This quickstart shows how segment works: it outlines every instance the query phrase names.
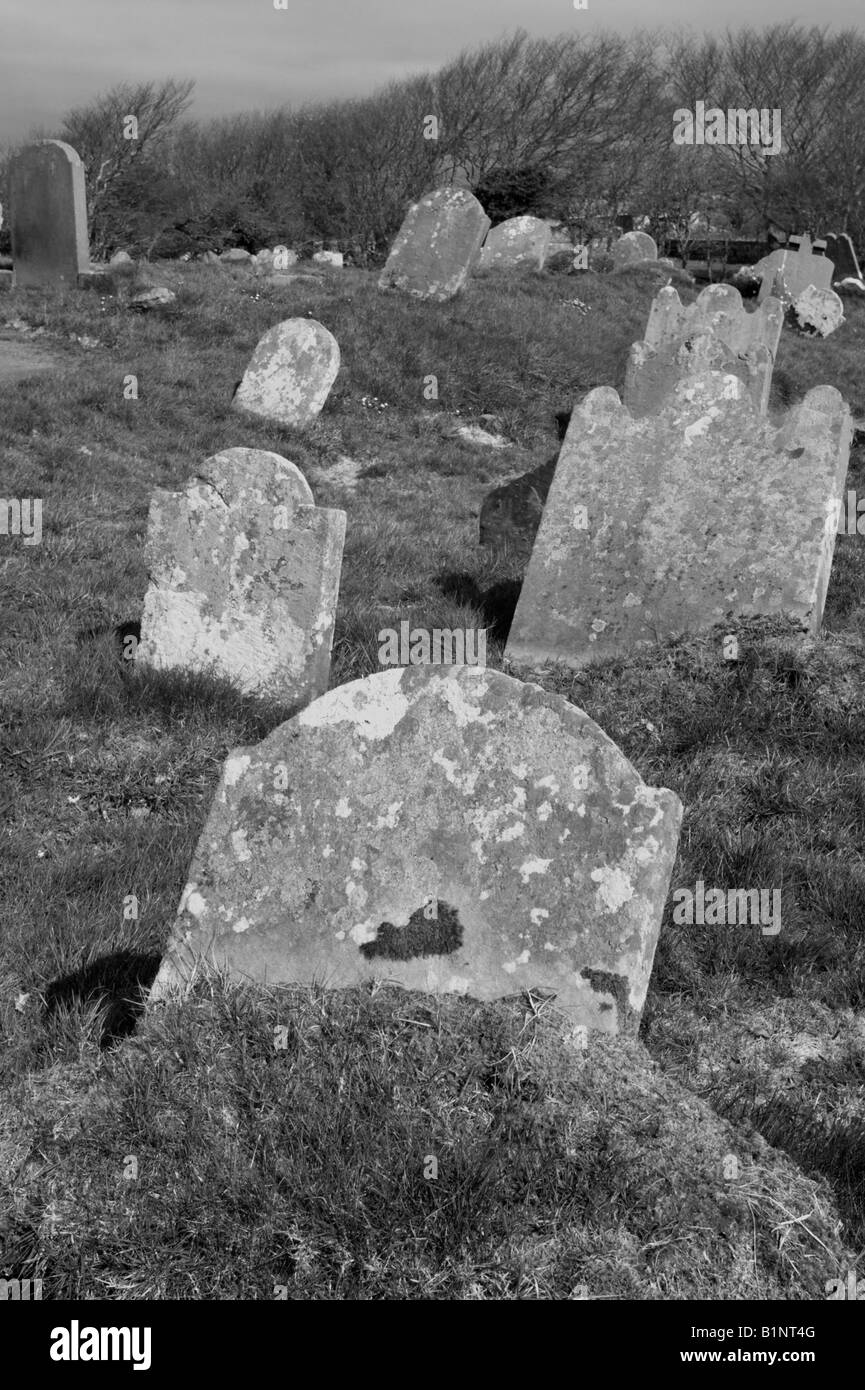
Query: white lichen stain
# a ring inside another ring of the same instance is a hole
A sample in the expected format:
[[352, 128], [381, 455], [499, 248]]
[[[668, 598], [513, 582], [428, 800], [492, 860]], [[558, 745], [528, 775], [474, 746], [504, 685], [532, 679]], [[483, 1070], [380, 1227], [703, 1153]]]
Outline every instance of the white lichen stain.
[[536, 812], [538, 819], [543, 823], [547, 821], [552, 813], [553, 808], [550, 802], [545, 800], [537, 807]]
[[570, 828], [566, 827], [558, 838], [558, 841], [561, 845], [570, 835]]
[[597, 894], [604, 911], [611, 913], [615, 912], [634, 896], [634, 888], [628, 875], [618, 867], [608, 865], [592, 870], [590, 877], [598, 886]]
[[525, 831], [525, 824], [518, 822], [505, 828], [498, 837], [500, 842], [509, 842], [524, 835]]
[[370, 740], [383, 739], [391, 733], [405, 716], [408, 709], [408, 701], [398, 688], [406, 669], [397, 667], [386, 670], [377, 675], [371, 689], [363, 679], [337, 687], [314, 701], [295, 717], [299, 725], [320, 727], [348, 722], [354, 725], [356, 733]]
[[380, 815], [377, 819], [375, 828], [379, 829], [384, 828], [395, 829], [397, 824], [397, 814], [402, 807], [403, 801], [396, 801], [389, 804], [386, 814]]
[[537, 907], [530, 910], [530, 918], [534, 926], [539, 926], [542, 920], [549, 917], [549, 911], [546, 909]]
[[623, 600], [623, 606], [627, 608], [642, 605], [643, 600], [638, 596], [629, 592]]
[[236, 756], [229, 756], [225, 763], [224, 768], [223, 780], [226, 787], [233, 787], [240, 779], [250, 765], [252, 759], [247, 755], [238, 755]]
[[530, 958], [530, 951], [525, 950], [517, 957], [515, 961], [502, 963], [504, 971], [510, 974], [514, 974], [518, 966], [527, 964]]
[[523, 779], [527, 776], [528, 771], [527, 764], [522, 763], [509, 769], [513, 775], [518, 778]]
[[186, 899], [185, 908], [188, 913], [196, 918], [202, 915], [206, 909], [206, 902], [203, 896], [197, 890], [191, 891]]
[[545, 859], [537, 858], [532, 860], [526, 860], [519, 868], [519, 872], [522, 876], [523, 884], [527, 884], [530, 876], [536, 874], [541, 874], [546, 873], [549, 866], [552, 862], [552, 859]]
[[375, 941], [377, 937], [377, 929], [370, 920], [356, 924], [352, 927], [349, 934], [354, 942], [358, 945], [364, 944]]
[[234, 854], [237, 859], [242, 862], [249, 861], [252, 857], [251, 851], [247, 848], [247, 833], [245, 829], [238, 829], [231, 833], [231, 841]]
[[351, 813], [350, 806], [347, 798], [342, 797], [338, 800], [334, 808], [334, 814], [337, 818], [346, 819], [350, 817]]
[[246, 931], [250, 928], [251, 924], [245, 916], [232, 923], [232, 930], [237, 933], [241, 933]]
[[533, 783], [534, 789], [546, 788], [550, 789], [554, 795], [558, 793], [559, 789], [559, 784], [554, 774], [549, 774]]
[[322, 857], [326, 859], [332, 856], [334, 852], [333, 847], [327, 844], [322, 851]]

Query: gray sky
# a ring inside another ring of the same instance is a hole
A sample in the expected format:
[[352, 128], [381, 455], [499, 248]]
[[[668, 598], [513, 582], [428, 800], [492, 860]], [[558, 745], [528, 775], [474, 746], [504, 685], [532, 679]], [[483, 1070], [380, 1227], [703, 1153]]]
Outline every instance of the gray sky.
[[56, 127], [65, 111], [124, 81], [192, 78], [197, 82], [191, 116], [201, 117], [368, 92], [394, 78], [440, 66], [460, 51], [524, 26], [534, 36], [603, 27], [619, 30], [682, 26], [705, 30], [794, 19], [808, 26], [861, 27], [862, 0], [826, 0], [817, 8], [790, 0], [659, 0], [589, 0], [587, 11], [575, 11], [572, 0], [288, 0], [288, 11], [275, 11], [271, 0], [3, 0], [0, 46], [0, 145], [23, 139], [37, 126]]

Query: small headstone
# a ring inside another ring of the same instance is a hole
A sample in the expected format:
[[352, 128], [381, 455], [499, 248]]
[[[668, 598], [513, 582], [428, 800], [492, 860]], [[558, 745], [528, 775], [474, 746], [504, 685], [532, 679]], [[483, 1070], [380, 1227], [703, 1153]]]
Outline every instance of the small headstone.
[[634, 1034], [639, 1024], [675, 856], [683, 808], [674, 792], [647, 786], [609, 737], [582, 710], [557, 695], [486, 668], [411, 666], [381, 672], [332, 690], [257, 744], [230, 754], [194, 857], [164, 959], [149, 997], [152, 1003], [181, 988], [199, 963], [220, 965], [238, 980], [348, 988], [381, 978], [410, 989], [496, 1000], [536, 988], [585, 1028]]
[[337, 268], [342, 268], [344, 264], [344, 259], [343, 255], [340, 251], [326, 250], [315, 252], [312, 258], [313, 262], [322, 265]]
[[544, 268], [552, 237], [552, 230], [548, 222], [533, 216], [517, 216], [509, 219], [490, 229], [483, 244], [477, 269], [483, 271], [498, 268], [506, 269], [524, 267], [540, 270]]
[[815, 254], [810, 238], [806, 236], [788, 238], [788, 248], [774, 252], [758, 264], [763, 270], [758, 300], [761, 304], [770, 294], [779, 299], [785, 308], [794, 302], [810, 284], [819, 289], [831, 288], [834, 269], [833, 262], [824, 254]]
[[678, 341], [666, 341], [656, 347], [634, 342], [630, 351], [622, 397], [624, 405], [635, 418], [657, 414], [669, 401], [682, 381], [713, 371], [733, 374], [743, 382], [747, 399], [756, 413], [764, 415], [767, 411], [772, 379], [773, 356], [762, 342], [739, 355], [713, 332], [701, 332]]
[[208, 264], [220, 264], [220, 257], [212, 250], [207, 250], [199, 258], [201, 262]]
[[222, 263], [231, 264], [249, 264], [253, 259], [251, 254], [248, 250], [241, 248], [232, 248], [225, 251], [220, 255], [219, 259]]
[[117, 250], [110, 259], [109, 265], [113, 266], [122, 265], [130, 265], [134, 264], [133, 258], [124, 250]]
[[77, 288], [78, 276], [89, 269], [89, 255], [85, 193], [84, 166], [76, 151], [69, 145], [57, 140], [44, 140], [27, 147], [11, 160], [9, 167], [11, 214], [10, 225], [15, 288]]
[[849, 277], [858, 280], [862, 280], [862, 275], [855, 249], [851, 239], [847, 232], [842, 234], [830, 234], [826, 239], [826, 255], [834, 263], [834, 280], [839, 281]]
[[680, 384], [671, 403], [658, 415], [635, 421], [610, 387], [596, 388], [573, 412], [516, 609], [506, 650], [508, 660], [532, 664], [558, 660], [575, 667], [685, 633], [760, 615], [786, 614], [814, 634], [819, 630], [845, 482], [851, 435], [850, 411], [835, 388], [814, 387], [777, 429], [748, 409], [742, 382], [734, 375], [713, 373]]
[[313, 319], [293, 318], [276, 325], [265, 334], [257, 345], [232, 403], [234, 407], [286, 425], [304, 426], [317, 417], [323, 407], [339, 370], [340, 354], [336, 340], [323, 325]]
[[710, 332], [737, 354], [744, 353], [761, 345], [767, 348], [773, 360], [776, 354], [784, 317], [783, 305], [776, 299], [767, 296], [754, 313], [747, 310], [737, 289], [732, 285], [716, 284], [703, 289], [691, 305], [683, 305], [675, 288], [668, 286], [661, 289], [652, 302], [644, 337], [645, 343], [651, 347], [683, 340], [692, 335]]
[[613, 242], [610, 251], [615, 268], [644, 261], [657, 261], [658, 255], [657, 245], [653, 238], [644, 232], [630, 230]]
[[480, 248], [491, 223], [477, 199], [466, 188], [448, 187], [427, 194], [411, 207], [394, 242], [378, 283], [380, 289], [395, 288], [416, 297], [438, 301], [449, 300], [463, 288], [480, 255]]
[[844, 321], [843, 304], [838, 294], [830, 288], [819, 289], [809, 285], [798, 297], [789, 310], [795, 325], [805, 331], [825, 337], [835, 331]]
[[289, 704], [310, 702], [327, 688], [345, 528], [345, 512], [316, 508], [309, 485], [295, 465], [267, 450], [229, 449], [206, 460], [181, 494], [157, 489], [151, 500], [146, 547], [150, 583], [145, 600], [137, 660], [158, 669], [206, 670], [237, 683], [244, 692], [277, 698]]
[[129, 308], [134, 310], [145, 311], [156, 309], [172, 303], [176, 300], [176, 294], [166, 287], [152, 287], [131, 298], [129, 302]]

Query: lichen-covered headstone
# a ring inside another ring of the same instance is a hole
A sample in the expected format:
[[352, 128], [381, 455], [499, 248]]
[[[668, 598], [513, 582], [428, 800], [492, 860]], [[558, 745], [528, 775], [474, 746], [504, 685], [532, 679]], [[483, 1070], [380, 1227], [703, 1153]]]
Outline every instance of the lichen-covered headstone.
[[806, 236], [789, 238], [787, 249], [775, 251], [757, 265], [763, 271], [757, 303], [761, 303], [770, 295], [780, 300], [785, 307], [793, 303], [809, 285], [819, 289], [831, 288], [834, 270], [833, 262], [824, 254], [815, 254], [810, 238]]
[[194, 858], [168, 948], [150, 998], [159, 999], [190, 977], [197, 963], [215, 963], [239, 979], [343, 988], [381, 977], [412, 989], [493, 999], [532, 989], [551, 992], [577, 1023], [608, 1032], [634, 1032], [639, 1023], [676, 851], [682, 804], [671, 790], [648, 787], [612, 741], [584, 712], [561, 697], [486, 668], [413, 666], [382, 672], [332, 690], [263, 741], [230, 754]]
[[309, 485], [294, 464], [266, 450], [229, 449], [207, 459], [182, 493], [156, 490], [151, 501], [145, 554], [151, 579], [145, 599], [137, 661], [156, 668], [208, 672], [236, 683], [246, 693], [277, 698], [290, 704], [311, 702], [327, 688], [345, 528], [345, 512], [316, 508]]
[[336, 339], [321, 323], [308, 318], [292, 318], [275, 325], [261, 339], [257, 345], [232, 402], [234, 407], [279, 423], [304, 427], [318, 416], [323, 407], [339, 371], [340, 353]]
[[844, 322], [843, 303], [839, 295], [830, 288], [819, 289], [809, 285], [797, 298], [790, 310], [794, 325], [805, 331], [824, 337], [832, 333]]
[[854, 278], [861, 281], [862, 275], [855, 249], [848, 233], [828, 235], [826, 239], [826, 255], [834, 264], [833, 281], [840, 281], [846, 278]]
[[680, 384], [670, 404], [658, 415], [635, 420], [610, 387], [597, 388], [573, 411], [505, 648], [508, 660], [531, 665], [558, 660], [575, 667], [689, 632], [760, 615], [787, 615], [813, 634], [819, 630], [845, 482], [851, 436], [850, 411], [835, 388], [814, 387], [777, 429], [749, 409], [742, 382], [734, 375], [712, 373]]
[[78, 276], [90, 269], [85, 192], [84, 166], [77, 152], [66, 143], [56, 140], [45, 140], [26, 147], [9, 163], [10, 227], [15, 288], [77, 288]]
[[635, 418], [658, 413], [668, 402], [681, 382], [709, 371], [718, 371], [735, 375], [743, 382], [747, 399], [758, 414], [766, 414], [771, 387], [773, 356], [762, 343], [741, 353], [730, 348], [724, 340], [710, 331], [693, 334], [682, 340], [666, 342], [651, 347], [645, 342], [632, 344], [628, 360], [622, 396], [623, 403]]
[[481, 205], [469, 190], [456, 186], [429, 192], [411, 207], [395, 240], [378, 281], [379, 289], [395, 288], [416, 297], [438, 301], [449, 300], [463, 288], [480, 255], [480, 249], [491, 223]]
[[657, 261], [658, 257], [657, 245], [653, 238], [646, 233], [637, 231], [631, 231], [626, 233], [613, 242], [610, 251], [615, 268], [644, 261]]
[[488, 232], [482, 247], [478, 267], [479, 272], [497, 268], [510, 269], [524, 267], [543, 270], [552, 241], [552, 229], [550, 223], [533, 216], [526, 215], [511, 218], [499, 224]]
[[692, 335], [710, 332], [738, 354], [763, 345], [774, 359], [776, 354], [784, 317], [783, 305], [776, 299], [768, 296], [753, 313], [747, 310], [739, 292], [734, 286], [719, 284], [704, 288], [692, 304], [683, 305], [676, 289], [671, 286], [663, 287], [653, 299], [644, 336], [645, 343], [652, 347], [684, 339]]

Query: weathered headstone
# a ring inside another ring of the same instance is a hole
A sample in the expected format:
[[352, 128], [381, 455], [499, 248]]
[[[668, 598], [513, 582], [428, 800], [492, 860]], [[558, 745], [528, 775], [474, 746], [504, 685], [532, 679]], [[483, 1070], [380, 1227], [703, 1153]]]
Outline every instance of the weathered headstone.
[[682, 340], [692, 335], [711, 332], [738, 355], [761, 345], [767, 348], [773, 360], [776, 354], [784, 317], [783, 305], [777, 299], [767, 296], [754, 312], [748, 312], [738, 290], [732, 285], [716, 284], [704, 288], [690, 305], [683, 305], [675, 288], [668, 286], [660, 290], [653, 300], [644, 336], [645, 343], [651, 347]]
[[314, 263], [333, 268], [342, 268], [344, 265], [344, 257], [342, 252], [337, 250], [323, 250], [315, 253], [312, 258]]
[[316, 508], [309, 485], [294, 464], [266, 450], [229, 449], [209, 458], [180, 494], [157, 489], [151, 500], [146, 550], [150, 581], [144, 607], [137, 661], [161, 669], [206, 670], [237, 683], [243, 691], [295, 703], [309, 703], [327, 688], [345, 528], [345, 512]]
[[490, 229], [483, 244], [478, 265], [479, 272], [502, 267], [504, 269], [524, 267], [543, 270], [552, 240], [552, 228], [548, 222], [533, 216], [526, 215], [511, 218]]
[[615, 268], [644, 261], [657, 261], [658, 257], [657, 245], [653, 238], [646, 233], [637, 231], [629, 231], [612, 243], [610, 251]]
[[819, 629], [835, 540], [836, 510], [843, 496], [851, 435], [850, 411], [835, 388], [814, 387], [778, 429], [752, 412], [737, 376], [711, 373], [680, 384], [671, 403], [658, 415], [635, 421], [611, 388], [597, 388], [573, 411], [505, 648], [509, 661], [532, 664], [558, 660], [575, 667], [673, 636], [752, 616], [784, 614], [815, 634]]
[[790, 310], [794, 325], [805, 331], [825, 337], [835, 331], [844, 321], [843, 304], [839, 295], [830, 288], [819, 289], [809, 285], [797, 298]]
[[149, 999], [158, 1000], [188, 979], [198, 962], [217, 963], [238, 979], [346, 988], [380, 977], [413, 989], [495, 999], [533, 988], [556, 993], [556, 1003], [582, 1025], [609, 1032], [636, 1032], [645, 997], [681, 822], [681, 803], [671, 790], [648, 787], [612, 741], [584, 712], [559, 696], [488, 668], [411, 666], [383, 672], [332, 690], [258, 744], [230, 754], [192, 864], [167, 951]]
[[283, 424], [302, 426], [311, 422], [321, 411], [339, 370], [340, 354], [336, 340], [323, 325], [313, 319], [293, 318], [276, 325], [265, 334], [257, 345], [232, 402], [234, 407]]
[[837, 282], [846, 278], [863, 279], [855, 249], [848, 233], [828, 235], [826, 239], [826, 255], [834, 264], [833, 277]]
[[815, 254], [810, 238], [806, 236], [788, 238], [788, 248], [773, 252], [753, 269], [762, 268], [763, 273], [757, 303], [761, 303], [770, 295], [779, 299], [784, 306], [790, 306], [810, 284], [819, 289], [831, 287], [834, 269], [833, 263], [825, 254]]
[[76, 151], [66, 143], [55, 140], [45, 140], [26, 147], [10, 162], [9, 177], [11, 210], [10, 225], [15, 288], [77, 288], [78, 276], [89, 269], [89, 255], [85, 193], [84, 166]]
[[378, 282], [380, 289], [395, 288], [416, 297], [438, 301], [450, 299], [462, 289], [478, 260], [482, 243], [491, 223], [481, 205], [469, 190], [450, 186], [427, 194], [411, 207], [395, 240]]
[[758, 414], [766, 414], [771, 388], [773, 357], [763, 343], [738, 354], [721, 338], [709, 331], [695, 333], [684, 339], [651, 346], [644, 342], [631, 345], [621, 400], [634, 418], [657, 414], [667, 404], [682, 381], [712, 371], [734, 374], [744, 383], [746, 397]]
[[248, 264], [252, 262], [253, 256], [247, 249], [236, 247], [225, 251], [219, 256], [219, 260], [223, 263], [228, 264]]

